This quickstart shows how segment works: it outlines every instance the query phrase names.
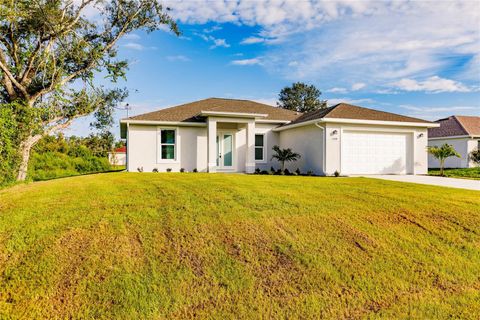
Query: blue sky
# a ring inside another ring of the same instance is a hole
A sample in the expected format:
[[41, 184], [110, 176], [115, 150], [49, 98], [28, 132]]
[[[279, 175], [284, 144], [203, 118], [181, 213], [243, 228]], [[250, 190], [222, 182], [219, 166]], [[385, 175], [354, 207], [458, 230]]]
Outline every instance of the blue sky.
[[[127, 58], [131, 62], [126, 81], [117, 84], [129, 88], [130, 95], [125, 102], [131, 105], [130, 116], [209, 97], [220, 97], [250, 99], [274, 105], [280, 89], [296, 81], [313, 84], [322, 91], [322, 98], [333, 104], [343, 101], [367, 107], [433, 120], [453, 114], [480, 116], [480, 1], [449, 2], [353, 1], [165, 1], [179, 24], [182, 36], [178, 37], [165, 30], [151, 33], [136, 32], [125, 37], [118, 44], [120, 58]], [[69, 135], [89, 135], [91, 118], [80, 119], [65, 132]], [[117, 111], [116, 120], [126, 116], [126, 111]], [[111, 129], [118, 136], [118, 124]], [[98, 83], [106, 82], [99, 77]]]

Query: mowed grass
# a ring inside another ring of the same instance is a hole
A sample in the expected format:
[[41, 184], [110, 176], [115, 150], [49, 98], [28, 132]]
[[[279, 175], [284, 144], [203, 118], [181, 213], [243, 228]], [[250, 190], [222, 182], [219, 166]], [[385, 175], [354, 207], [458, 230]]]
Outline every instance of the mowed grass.
[[[457, 178], [480, 180], [480, 167], [476, 167], [472, 168], [466, 168], [450, 169], [446, 169], [444, 170], [444, 174], [446, 177]], [[440, 174], [440, 170], [438, 169], [429, 169], [428, 174], [430, 175], [439, 176]]]
[[165, 319], [204, 318], [229, 319], [252, 318], [361, 318], [442, 319], [449, 318], [478, 319], [480, 314], [480, 192], [361, 178], [331, 178], [171, 173], [111, 173], [61, 179], [15, 186], [0, 191], [0, 318]]

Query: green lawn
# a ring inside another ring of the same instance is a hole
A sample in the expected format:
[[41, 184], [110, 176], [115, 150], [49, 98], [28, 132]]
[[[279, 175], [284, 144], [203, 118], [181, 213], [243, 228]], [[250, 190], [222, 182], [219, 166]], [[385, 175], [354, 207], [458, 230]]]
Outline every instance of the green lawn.
[[480, 312], [480, 192], [362, 178], [331, 178], [175, 173], [109, 173], [32, 183], [0, 190], [0, 319], [75, 318], [89, 319], [280, 318], [326, 318], [477, 319]]
[[[443, 174], [447, 177], [457, 178], [472, 179], [480, 179], [480, 167], [476, 167], [475, 168], [471, 168], [449, 169], [445, 169]], [[440, 174], [440, 170], [438, 169], [429, 169], [428, 174], [430, 175], [439, 176]]]

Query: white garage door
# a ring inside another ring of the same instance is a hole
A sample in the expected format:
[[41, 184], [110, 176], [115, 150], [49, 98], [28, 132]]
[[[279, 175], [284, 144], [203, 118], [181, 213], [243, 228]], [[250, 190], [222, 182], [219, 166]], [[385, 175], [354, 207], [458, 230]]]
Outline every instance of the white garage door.
[[405, 174], [409, 171], [407, 166], [409, 162], [408, 159], [409, 152], [408, 134], [349, 131], [345, 131], [342, 135], [342, 174]]

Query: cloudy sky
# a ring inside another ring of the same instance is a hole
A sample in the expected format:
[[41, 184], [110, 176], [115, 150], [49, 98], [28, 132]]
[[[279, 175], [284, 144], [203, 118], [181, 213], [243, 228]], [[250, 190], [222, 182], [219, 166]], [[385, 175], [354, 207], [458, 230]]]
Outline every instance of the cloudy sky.
[[[179, 24], [182, 35], [178, 37], [166, 31], [159, 31], [149, 34], [138, 32], [129, 35], [119, 43], [120, 56], [130, 61], [128, 81], [119, 85], [127, 87], [131, 94], [126, 102], [131, 106], [130, 116], [208, 97], [220, 97], [250, 99], [275, 105], [280, 89], [298, 80], [313, 84], [322, 91], [322, 98], [333, 104], [343, 101], [367, 107], [433, 120], [453, 114], [480, 115], [480, 1], [349, 1], [343, 0], [321, 1], [213, 1], [164, 1]], [[88, 126], [91, 119], [85, 118], [74, 124], [67, 134], [86, 135], [90, 132]], [[117, 111], [117, 119], [127, 116], [125, 111]], [[118, 135], [118, 125], [111, 129]]]

